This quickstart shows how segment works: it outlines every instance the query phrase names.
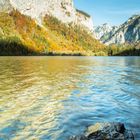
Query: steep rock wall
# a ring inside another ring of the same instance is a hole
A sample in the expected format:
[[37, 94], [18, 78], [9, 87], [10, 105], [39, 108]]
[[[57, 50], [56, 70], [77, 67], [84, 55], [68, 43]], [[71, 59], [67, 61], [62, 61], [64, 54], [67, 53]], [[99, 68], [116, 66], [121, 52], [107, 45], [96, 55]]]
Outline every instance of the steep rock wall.
[[91, 16], [84, 12], [76, 9], [76, 21], [77, 19], [76, 23], [80, 25], [81, 24], [90, 31], [93, 32], [93, 21]]
[[51, 15], [59, 19], [60, 20], [64, 23], [73, 23], [79, 25], [80, 25], [91, 31], [93, 31], [93, 24], [92, 19], [90, 16], [86, 15], [83, 13], [81, 13], [75, 9], [74, 5], [73, 0], [0, 0], [0, 10], [4, 10], [4, 9], [8, 10], [12, 7], [15, 9], [19, 10], [22, 14], [27, 15], [34, 19], [40, 24], [41, 24], [42, 18], [47, 14]]

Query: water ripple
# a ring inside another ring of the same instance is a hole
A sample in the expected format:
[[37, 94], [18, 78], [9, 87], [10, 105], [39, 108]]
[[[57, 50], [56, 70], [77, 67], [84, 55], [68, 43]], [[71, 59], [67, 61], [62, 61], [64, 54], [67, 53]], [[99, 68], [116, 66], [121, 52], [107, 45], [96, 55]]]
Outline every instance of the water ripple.
[[97, 122], [104, 122], [121, 121], [130, 129], [134, 130], [136, 139], [140, 139], [140, 65], [140, 57], [1, 57], [0, 60], [0, 103], [0, 139], [3, 140], [9, 139], [10, 140], [21, 140], [26, 139], [30, 140], [34, 139], [47, 140], [67, 140], [69, 136], [75, 135], [83, 133], [86, 128], [87, 127]]

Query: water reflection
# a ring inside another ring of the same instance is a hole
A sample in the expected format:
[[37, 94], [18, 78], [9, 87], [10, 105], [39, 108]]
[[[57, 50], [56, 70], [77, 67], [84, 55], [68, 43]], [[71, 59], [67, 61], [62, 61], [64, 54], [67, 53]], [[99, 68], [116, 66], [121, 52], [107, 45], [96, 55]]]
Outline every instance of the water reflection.
[[18, 140], [23, 139], [65, 140], [70, 136], [76, 134], [83, 132], [87, 126], [96, 122], [111, 121], [122, 121], [130, 128], [132, 128], [135, 132], [136, 137], [140, 137], [140, 127], [139, 123], [140, 117], [140, 63], [140, 57], [73, 57], [0, 57], [0, 69], [1, 67], [0, 76], [0, 127], [0, 138], [5, 140], [6, 139]]

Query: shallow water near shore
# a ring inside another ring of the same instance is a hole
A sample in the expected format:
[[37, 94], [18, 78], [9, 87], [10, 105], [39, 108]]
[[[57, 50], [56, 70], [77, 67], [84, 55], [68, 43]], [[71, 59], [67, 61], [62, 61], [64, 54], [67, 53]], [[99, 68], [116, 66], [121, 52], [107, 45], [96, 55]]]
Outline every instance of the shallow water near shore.
[[88, 126], [100, 122], [121, 122], [125, 124], [127, 128], [133, 131], [137, 140], [140, 140], [140, 57], [0, 57], [0, 140], [24, 140], [26, 139], [31, 140], [35, 139], [44, 140], [66, 140], [71, 136], [83, 133]]

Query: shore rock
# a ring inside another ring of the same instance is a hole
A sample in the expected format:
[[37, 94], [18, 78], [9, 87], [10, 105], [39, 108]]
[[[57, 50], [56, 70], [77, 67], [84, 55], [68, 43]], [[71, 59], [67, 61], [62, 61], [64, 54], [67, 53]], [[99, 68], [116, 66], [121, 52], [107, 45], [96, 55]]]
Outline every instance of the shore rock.
[[132, 131], [127, 130], [124, 125], [123, 123], [98, 123], [92, 126], [88, 127], [87, 132], [86, 130], [85, 134], [78, 136], [73, 136], [73, 137], [69, 139], [72, 140], [134, 140], [134, 136], [132, 132]]

